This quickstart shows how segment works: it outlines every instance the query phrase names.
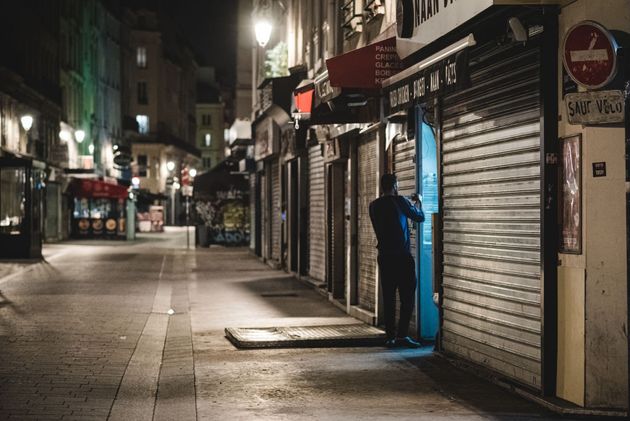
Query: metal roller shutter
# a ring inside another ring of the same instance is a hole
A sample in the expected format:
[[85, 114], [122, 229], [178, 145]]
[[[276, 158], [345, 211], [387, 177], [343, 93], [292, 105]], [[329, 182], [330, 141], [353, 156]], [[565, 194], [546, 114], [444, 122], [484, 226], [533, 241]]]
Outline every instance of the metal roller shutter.
[[268, 182], [268, 178], [265, 171], [259, 173], [261, 190], [260, 188], [260, 201], [259, 205], [261, 208], [261, 254], [264, 259], [268, 259], [270, 257], [269, 242], [270, 235], [269, 230], [268, 191], [267, 186]]
[[540, 50], [532, 43], [527, 47], [513, 44], [501, 46], [492, 45], [482, 46], [471, 52], [470, 65], [472, 84], [469, 89], [446, 97], [443, 102], [442, 174], [443, 190], [443, 346], [446, 351], [489, 367], [531, 387], [540, 388], [541, 368], [541, 236], [540, 213], [541, 199], [539, 75]]
[[281, 227], [282, 222], [281, 217], [281, 193], [279, 163], [278, 159], [271, 160], [271, 181], [272, 185], [271, 188], [272, 194], [271, 219], [272, 229], [271, 227], [272, 245], [271, 256], [273, 260], [280, 261], [281, 253], [280, 247]]
[[369, 205], [377, 196], [377, 177], [378, 169], [376, 132], [373, 132], [359, 139], [357, 152], [358, 168], [357, 192], [358, 236], [357, 240], [358, 256], [358, 303], [360, 307], [369, 311], [375, 311], [376, 296], [377, 244], [369, 216]]
[[321, 151], [320, 144], [309, 148], [309, 211], [308, 243], [309, 247], [309, 276], [320, 281], [325, 281], [325, 231], [323, 228], [325, 225], [325, 216], [324, 161]]
[[[394, 139], [393, 146], [393, 173], [397, 176], [399, 183], [399, 194], [404, 196], [409, 197], [416, 191], [416, 164], [415, 160], [416, 154], [415, 140], [399, 136]], [[409, 222], [411, 253], [417, 259], [416, 234], [416, 224]], [[417, 307], [416, 305], [411, 319], [410, 328], [412, 332], [416, 330], [416, 315]], [[397, 313], [399, 310], [399, 300], [397, 300]]]
[[256, 231], [258, 227], [256, 225], [256, 193], [257, 195], [256, 186], [257, 188], [256, 179], [256, 173], [251, 173], [249, 177], [250, 185], [250, 204], [250, 247], [251, 251], [256, 249]]

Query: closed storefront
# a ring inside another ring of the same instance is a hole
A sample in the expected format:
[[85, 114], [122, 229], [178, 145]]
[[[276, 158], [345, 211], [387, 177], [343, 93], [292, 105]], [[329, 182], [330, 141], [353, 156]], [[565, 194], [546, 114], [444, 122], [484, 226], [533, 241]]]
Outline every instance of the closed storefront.
[[376, 239], [373, 231], [369, 214], [369, 203], [378, 197], [378, 171], [379, 165], [378, 161], [377, 132], [372, 131], [358, 138], [357, 151], [358, 170], [357, 175], [357, 290], [359, 307], [370, 312], [375, 312], [377, 299], [376, 288], [377, 258]]
[[260, 201], [258, 205], [261, 215], [261, 226], [260, 230], [261, 238], [261, 243], [260, 247], [261, 251], [261, 257], [266, 260], [270, 258], [271, 249], [270, 244], [271, 235], [270, 232], [270, 214], [269, 207], [270, 209], [269, 192], [269, 178], [265, 170], [258, 172], [258, 177], [260, 181]]
[[[486, 367], [527, 387], [552, 393], [555, 383], [555, 307], [550, 307], [547, 314], [543, 313], [544, 287], [554, 285], [555, 253], [543, 253], [542, 243], [553, 244], [556, 217], [551, 206], [542, 209], [545, 191], [554, 194], [555, 176], [543, 167], [547, 150], [553, 150], [554, 122], [554, 85], [545, 74], [554, 74], [555, 55], [545, 64], [540, 63], [543, 53], [556, 54], [546, 37], [554, 37], [553, 11], [546, 18], [542, 8], [496, 8], [468, 30], [461, 28], [440, 49], [435, 47], [415, 65], [387, 81], [388, 116], [405, 109], [418, 145], [415, 165], [411, 166], [408, 157], [415, 146], [399, 140], [393, 142], [393, 168], [399, 177], [401, 195], [413, 192], [411, 179], [415, 176], [417, 190], [422, 196], [426, 220], [413, 243], [422, 246], [414, 253], [419, 263], [419, 330], [425, 331], [430, 299], [434, 279], [439, 296], [440, 313], [435, 328], [440, 330], [439, 348], [444, 352]], [[554, 288], [549, 288], [547, 298], [554, 299]], [[543, 333], [544, 320], [549, 320], [547, 334]], [[548, 82], [548, 94], [541, 88]], [[487, 28], [484, 32], [475, 30], [480, 26]], [[543, 371], [543, 361], [547, 361], [547, 370]]]
[[488, 365], [533, 387], [541, 386], [541, 270], [540, 247], [541, 230], [540, 207], [541, 202], [539, 64], [540, 56], [538, 43], [531, 42], [526, 46], [512, 44], [497, 47], [495, 43], [479, 46], [471, 52], [471, 88], [445, 97], [443, 103], [442, 143], [443, 223], [443, 346], [445, 350]]
[[309, 164], [308, 165], [308, 178], [309, 182], [308, 205], [309, 216], [308, 223], [308, 245], [309, 249], [308, 260], [308, 275], [315, 280], [320, 281], [325, 281], [325, 230], [322, 229], [325, 225], [324, 166], [324, 159], [321, 152], [321, 147], [319, 144], [309, 148], [308, 153]]
[[273, 159], [270, 163], [271, 193], [270, 219], [271, 225], [271, 259], [278, 263], [281, 261], [281, 237], [282, 223], [281, 192], [281, 188], [280, 165], [278, 159]]

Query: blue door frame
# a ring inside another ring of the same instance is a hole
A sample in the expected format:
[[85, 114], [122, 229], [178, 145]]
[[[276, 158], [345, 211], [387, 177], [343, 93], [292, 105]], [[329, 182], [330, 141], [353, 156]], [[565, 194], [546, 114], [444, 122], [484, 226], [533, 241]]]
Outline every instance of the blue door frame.
[[438, 331], [439, 321], [439, 315], [438, 308], [433, 300], [433, 255], [432, 232], [432, 215], [439, 212], [439, 202], [437, 178], [437, 159], [435, 135], [433, 128], [425, 122], [424, 116], [425, 110], [417, 106], [415, 119], [416, 129], [416, 186], [418, 195], [422, 198], [422, 206], [425, 216], [425, 222], [417, 225], [416, 267], [419, 283], [417, 290], [418, 314], [418, 336], [425, 340], [434, 340]]

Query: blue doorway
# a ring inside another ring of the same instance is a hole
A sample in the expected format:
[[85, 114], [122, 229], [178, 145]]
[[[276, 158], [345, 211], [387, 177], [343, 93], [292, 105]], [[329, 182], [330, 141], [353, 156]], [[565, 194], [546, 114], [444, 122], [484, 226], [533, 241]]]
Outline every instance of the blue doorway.
[[417, 155], [416, 176], [418, 193], [422, 201], [422, 206], [425, 216], [425, 222], [418, 227], [416, 263], [419, 282], [418, 293], [418, 316], [419, 336], [425, 340], [434, 340], [438, 331], [439, 321], [439, 313], [438, 308], [433, 299], [433, 253], [432, 216], [439, 212], [437, 172], [437, 152], [434, 128], [427, 123], [425, 116], [426, 109], [418, 108], [416, 116], [416, 147]]

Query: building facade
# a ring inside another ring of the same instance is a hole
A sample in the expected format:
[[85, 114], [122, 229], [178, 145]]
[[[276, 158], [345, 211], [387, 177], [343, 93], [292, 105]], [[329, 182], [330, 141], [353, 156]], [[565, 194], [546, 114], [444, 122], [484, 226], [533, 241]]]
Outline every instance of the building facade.
[[225, 105], [221, 97], [219, 89], [214, 76], [214, 68], [208, 67], [203, 67], [199, 69], [198, 75], [196, 103], [196, 145], [201, 152], [201, 165], [200, 170], [207, 171], [211, 169], [221, 162], [225, 156], [225, 131], [226, 127], [225, 118]]
[[[41, 253], [41, 242], [47, 236], [54, 240], [61, 235], [59, 217], [47, 218], [48, 211], [58, 216], [59, 199], [46, 207], [47, 183], [59, 183], [61, 159], [54, 153], [60, 143], [58, 133], [61, 100], [59, 82], [59, 1], [52, 1], [42, 5], [37, 2], [26, 1], [6, 9], [11, 19], [7, 19], [0, 30], [3, 39], [12, 41], [2, 43], [0, 58], [0, 188], [0, 254], [4, 257], [39, 257]], [[56, 198], [60, 199], [57, 191]]]
[[[607, 0], [603, 8], [586, 1], [509, 2], [363, 1], [346, 2], [254, 2], [253, 21], [272, 16], [278, 24], [265, 47], [255, 47], [254, 68], [257, 89], [253, 125], [257, 165], [252, 174], [252, 250], [273, 266], [281, 267], [327, 291], [331, 301], [355, 317], [378, 326], [382, 319], [375, 242], [367, 210], [370, 202], [379, 196], [379, 175], [389, 171], [398, 175], [401, 195], [420, 194], [427, 220], [412, 228], [412, 249], [419, 279], [412, 333], [425, 340], [435, 340], [438, 351], [507, 381], [534, 396], [560, 399], [559, 410], [575, 404], [587, 410], [620, 413], [628, 408], [628, 341], [623, 328], [627, 323], [627, 238], [623, 234], [626, 221], [624, 141], [629, 125], [622, 112], [628, 80], [627, 50], [630, 5], [627, 0]], [[609, 67], [610, 77], [600, 84], [579, 83], [569, 72], [604, 61]], [[286, 41], [287, 75], [268, 75], [265, 63], [279, 56], [277, 46]], [[286, 78], [294, 78], [290, 116], [283, 114], [283, 95], [279, 87]], [[615, 117], [603, 118], [583, 104], [605, 100], [617, 110]], [[568, 35], [583, 25], [596, 37], [578, 42]], [[578, 52], [595, 48], [605, 52], [596, 57]]]
[[138, 188], [149, 195], [151, 204], [156, 201], [165, 207], [166, 221], [171, 224], [180, 224], [183, 211], [179, 179], [184, 168], [199, 168], [201, 154], [196, 145], [195, 92], [196, 88], [197, 65], [191, 51], [178, 37], [174, 29], [165, 17], [159, 17], [157, 13], [146, 10], [131, 11], [127, 10], [124, 22], [130, 27], [129, 38], [130, 54], [125, 58], [132, 62], [124, 64], [126, 70], [124, 84], [126, 91], [124, 100], [128, 115], [134, 119], [137, 125], [137, 133], [129, 132], [133, 161], [132, 168], [133, 176], [139, 179]]

